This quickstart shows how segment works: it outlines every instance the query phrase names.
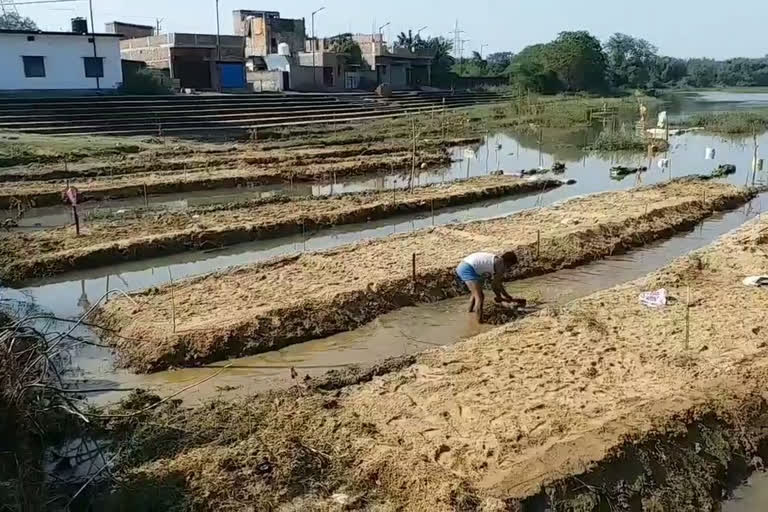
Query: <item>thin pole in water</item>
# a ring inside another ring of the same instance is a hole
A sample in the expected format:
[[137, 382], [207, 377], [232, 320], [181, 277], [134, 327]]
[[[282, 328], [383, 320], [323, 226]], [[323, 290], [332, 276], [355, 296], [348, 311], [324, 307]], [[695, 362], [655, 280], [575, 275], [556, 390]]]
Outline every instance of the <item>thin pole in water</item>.
[[431, 199], [431, 221], [433, 228], [435, 224], [434, 209], [434, 199], [435, 198]]
[[176, 334], [176, 325], [175, 302], [175, 297], [173, 285], [173, 280], [170, 265], [168, 268], [167, 266], [169, 277], [171, 296], [171, 301], [172, 319], [173, 333]]
[[753, 152], [753, 164], [752, 183], [753, 188], [756, 181], [756, 174], [758, 166], [758, 149], [759, 147], [757, 137], [757, 133], [753, 132], [754, 151]]

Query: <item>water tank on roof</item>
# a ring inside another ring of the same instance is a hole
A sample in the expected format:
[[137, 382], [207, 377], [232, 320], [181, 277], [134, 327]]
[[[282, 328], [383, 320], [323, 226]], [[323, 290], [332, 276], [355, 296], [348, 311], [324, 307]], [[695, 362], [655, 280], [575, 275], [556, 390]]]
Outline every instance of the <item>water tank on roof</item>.
[[77, 17], [71, 19], [72, 32], [80, 34], [84, 34], [88, 33], [88, 25], [86, 19], [81, 17]]
[[280, 43], [278, 46], [278, 55], [287, 57], [291, 56], [291, 52], [289, 44], [285, 43]]

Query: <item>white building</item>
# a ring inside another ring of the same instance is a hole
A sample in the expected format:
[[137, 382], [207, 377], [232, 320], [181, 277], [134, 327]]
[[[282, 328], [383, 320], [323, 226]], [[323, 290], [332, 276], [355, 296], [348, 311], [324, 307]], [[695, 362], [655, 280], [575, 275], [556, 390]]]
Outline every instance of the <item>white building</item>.
[[12, 30], [0, 30], [0, 91], [19, 90], [105, 90], [116, 89], [123, 82], [120, 47], [120, 36], [116, 34], [86, 34], [70, 32], [55, 32]]

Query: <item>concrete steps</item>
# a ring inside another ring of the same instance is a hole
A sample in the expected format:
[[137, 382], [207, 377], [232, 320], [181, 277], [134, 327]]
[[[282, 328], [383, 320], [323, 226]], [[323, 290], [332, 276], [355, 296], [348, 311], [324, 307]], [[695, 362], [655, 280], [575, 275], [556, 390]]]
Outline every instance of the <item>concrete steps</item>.
[[209, 130], [238, 130], [307, 124], [334, 123], [381, 117], [393, 117], [444, 108], [459, 108], [502, 101], [506, 98], [496, 93], [401, 93], [385, 99], [369, 94], [292, 94], [131, 97], [115, 96], [67, 98], [0, 98], [0, 130], [53, 134], [105, 134], [138, 135], [193, 132]]

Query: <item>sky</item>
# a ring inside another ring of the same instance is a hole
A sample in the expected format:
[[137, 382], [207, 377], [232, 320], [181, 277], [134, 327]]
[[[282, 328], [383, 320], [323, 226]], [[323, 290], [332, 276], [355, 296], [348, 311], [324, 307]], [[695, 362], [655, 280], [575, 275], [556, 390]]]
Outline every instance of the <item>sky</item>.
[[[231, 10], [240, 9], [278, 10], [285, 18], [306, 18], [309, 33], [311, 11], [326, 7], [316, 17], [317, 36], [327, 36], [342, 32], [371, 33], [372, 28], [391, 23], [383, 32], [388, 41], [401, 32], [428, 26], [421, 35], [452, 37], [452, 32], [458, 19], [467, 54], [483, 47], [483, 53], [502, 51], [518, 52], [527, 45], [549, 41], [563, 30], [588, 30], [603, 41], [617, 31], [646, 39], [658, 47], [661, 54], [679, 57], [710, 57], [720, 59], [739, 56], [759, 58], [768, 54], [768, 39], [765, 35], [768, 6], [767, 0], [670, 0], [654, 3], [625, 0], [475, 0], [470, 2], [455, 0], [388, 0], [384, 2], [352, 0], [220, 0], [221, 30], [225, 34], [233, 32]], [[92, 0], [97, 31], [103, 30], [105, 22], [117, 19], [133, 23], [154, 25], [157, 18], [162, 18], [163, 31], [213, 33], [217, 30], [215, 0]], [[70, 17], [88, 15], [88, 0], [77, 0], [65, 3], [17, 6], [20, 13], [33, 18], [43, 30], [68, 30]]]

